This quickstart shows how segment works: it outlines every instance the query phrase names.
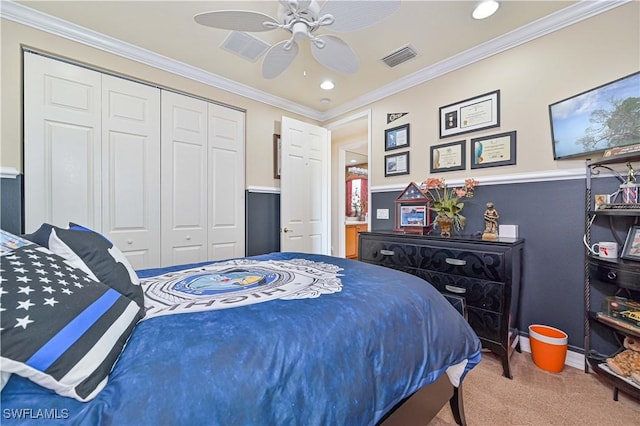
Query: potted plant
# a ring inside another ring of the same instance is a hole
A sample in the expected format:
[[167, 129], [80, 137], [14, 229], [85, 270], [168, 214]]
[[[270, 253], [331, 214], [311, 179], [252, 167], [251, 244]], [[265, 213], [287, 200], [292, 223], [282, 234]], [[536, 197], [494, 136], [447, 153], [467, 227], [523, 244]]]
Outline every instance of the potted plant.
[[462, 198], [471, 198], [474, 194], [474, 188], [480, 184], [476, 179], [466, 179], [463, 186], [450, 188], [447, 185], [444, 178], [428, 178], [421, 183], [425, 193], [431, 197], [433, 201], [433, 206], [429, 209], [437, 213], [434, 223], [434, 227], [440, 227], [442, 237], [450, 237], [453, 228], [458, 231], [463, 229], [466, 224], [466, 219], [461, 213], [465, 203], [459, 201]]

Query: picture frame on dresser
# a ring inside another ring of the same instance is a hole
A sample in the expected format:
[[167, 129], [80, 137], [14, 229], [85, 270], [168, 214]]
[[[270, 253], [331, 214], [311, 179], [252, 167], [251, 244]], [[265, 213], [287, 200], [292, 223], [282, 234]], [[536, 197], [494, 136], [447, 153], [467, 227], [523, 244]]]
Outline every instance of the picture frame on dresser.
[[628, 260], [640, 261], [640, 226], [635, 225], [631, 227], [628, 232], [623, 249], [621, 254], [621, 258]]

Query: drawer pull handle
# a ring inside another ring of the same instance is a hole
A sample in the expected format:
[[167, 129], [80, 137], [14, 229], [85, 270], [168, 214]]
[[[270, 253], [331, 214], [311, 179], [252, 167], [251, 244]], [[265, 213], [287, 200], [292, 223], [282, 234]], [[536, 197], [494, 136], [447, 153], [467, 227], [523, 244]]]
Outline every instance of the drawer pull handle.
[[607, 277], [608, 278], [611, 280], [613, 280], [617, 278], [617, 274], [613, 271], [609, 271], [611, 272], [608, 272]]
[[461, 266], [466, 265], [466, 261], [465, 260], [450, 258], [446, 258], [445, 261], [448, 264], [452, 265]]
[[463, 294], [466, 293], [466, 289], [465, 288], [457, 287], [458, 286], [445, 285], [445, 289], [450, 292], [459, 294]]
[[391, 256], [395, 254], [394, 251], [390, 250], [386, 250], [382, 249], [381, 251], [380, 249], [380, 254], [386, 256]]

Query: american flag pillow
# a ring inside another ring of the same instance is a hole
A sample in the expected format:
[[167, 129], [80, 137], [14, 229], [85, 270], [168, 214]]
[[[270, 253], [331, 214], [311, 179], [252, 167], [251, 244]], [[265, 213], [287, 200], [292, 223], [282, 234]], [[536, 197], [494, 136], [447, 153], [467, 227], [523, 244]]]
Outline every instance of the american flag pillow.
[[124, 254], [110, 241], [100, 233], [70, 222], [68, 230], [44, 223], [34, 234], [24, 235], [27, 239], [48, 248], [68, 261], [74, 266], [83, 270], [91, 277], [113, 288], [137, 303], [140, 307], [144, 309], [144, 298], [138, 276]]
[[134, 302], [108, 286], [92, 279], [84, 272], [71, 266], [59, 256], [40, 246], [34, 244], [18, 248], [0, 257], [0, 335], [2, 343], [0, 350], [0, 369], [4, 372], [15, 373], [64, 396], [71, 397], [83, 402], [92, 399], [106, 384], [108, 376], [136, 324], [142, 316], [141, 308]]

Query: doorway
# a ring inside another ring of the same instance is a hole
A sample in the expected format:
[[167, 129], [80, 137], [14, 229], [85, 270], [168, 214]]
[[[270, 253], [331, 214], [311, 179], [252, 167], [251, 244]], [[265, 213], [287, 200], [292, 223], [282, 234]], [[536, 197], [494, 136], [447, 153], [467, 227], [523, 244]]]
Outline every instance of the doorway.
[[[364, 162], [368, 164], [371, 157], [371, 110], [366, 110], [329, 124], [325, 126], [331, 131], [331, 143], [332, 163], [331, 167], [332, 183], [332, 225], [331, 229], [332, 239], [332, 255], [340, 257], [346, 257], [347, 204], [346, 199], [347, 195], [346, 186], [347, 175], [346, 171], [352, 157], [352, 153], [359, 154], [355, 158], [357, 162]], [[359, 231], [369, 229], [371, 217], [371, 207], [368, 203], [367, 208], [368, 213], [359, 224]], [[370, 200], [370, 185], [366, 184], [366, 199]], [[368, 167], [368, 182], [371, 182], [372, 170]]]

